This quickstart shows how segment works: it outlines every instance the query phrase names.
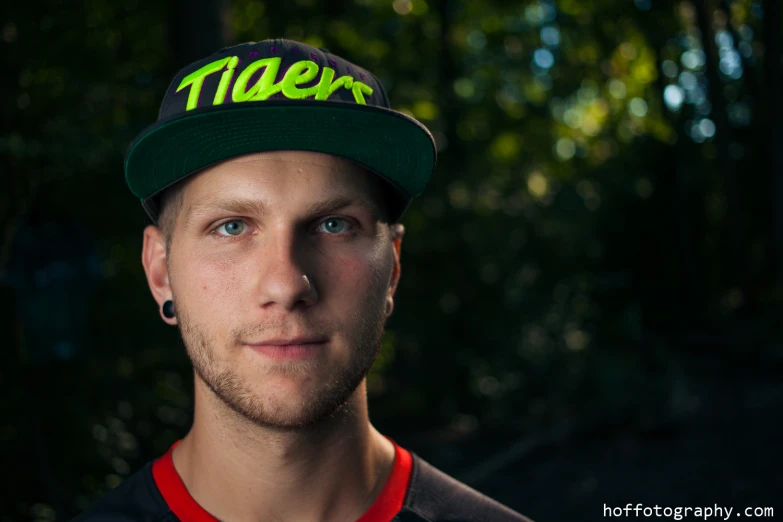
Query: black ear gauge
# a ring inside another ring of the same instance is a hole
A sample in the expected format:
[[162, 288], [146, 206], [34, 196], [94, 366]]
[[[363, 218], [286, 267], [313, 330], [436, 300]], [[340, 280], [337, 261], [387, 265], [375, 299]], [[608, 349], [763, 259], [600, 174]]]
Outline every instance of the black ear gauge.
[[175, 317], [174, 305], [172, 300], [166, 300], [162, 306], [162, 312], [165, 317], [170, 319]]

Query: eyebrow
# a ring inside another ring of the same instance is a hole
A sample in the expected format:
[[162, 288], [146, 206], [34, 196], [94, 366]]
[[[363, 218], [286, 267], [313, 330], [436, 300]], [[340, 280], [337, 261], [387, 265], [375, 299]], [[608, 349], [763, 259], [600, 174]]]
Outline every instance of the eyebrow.
[[[185, 226], [197, 214], [213, 210], [224, 210], [235, 214], [265, 216], [270, 215], [270, 209], [261, 201], [253, 199], [239, 198], [226, 198], [224, 199], [215, 199], [191, 205], [184, 216]], [[358, 194], [353, 196], [339, 195], [316, 202], [306, 210], [310, 216], [335, 211], [352, 205], [356, 205], [371, 211], [375, 217], [379, 211], [378, 206], [364, 195]]]

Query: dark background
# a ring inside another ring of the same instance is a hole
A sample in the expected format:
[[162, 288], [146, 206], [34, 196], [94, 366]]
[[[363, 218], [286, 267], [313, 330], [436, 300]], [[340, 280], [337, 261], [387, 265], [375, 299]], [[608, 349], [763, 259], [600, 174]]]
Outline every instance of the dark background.
[[123, 153], [134, 136], [156, 118], [159, 101], [175, 70], [228, 44], [284, 36], [328, 48], [378, 74], [396, 108], [414, 114], [431, 129], [441, 149], [437, 173], [403, 219], [402, 279], [380, 358], [369, 379], [372, 420], [380, 430], [458, 478], [540, 522], [603, 521], [603, 505], [774, 507], [782, 520], [783, 298], [783, 148], [781, 141], [781, 14], [778, 0], [593, 0], [422, 0], [170, 1], [4, 2], [0, 24], [3, 114], [0, 135], [0, 412], [0, 521], [67, 520], [186, 433], [192, 406], [192, 372], [177, 333], [161, 321], [140, 264], [141, 234], [147, 218], [123, 181]]

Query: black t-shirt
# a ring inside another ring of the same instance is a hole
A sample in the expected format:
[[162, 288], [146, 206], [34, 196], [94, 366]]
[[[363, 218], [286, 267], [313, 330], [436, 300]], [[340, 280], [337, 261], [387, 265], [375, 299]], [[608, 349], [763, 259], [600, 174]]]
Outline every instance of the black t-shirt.
[[[395, 443], [396, 456], [392, 472], [377, 500], [358, 522], [533, 522], [528, 519], [440, 471], [413, 453], [401, 448]], [[71, 522], [196, 522], [216, 520], [192, 499], [178, 476], [171, 459], [171, 453], [178, 440], [164, 456], [148, 463]]]

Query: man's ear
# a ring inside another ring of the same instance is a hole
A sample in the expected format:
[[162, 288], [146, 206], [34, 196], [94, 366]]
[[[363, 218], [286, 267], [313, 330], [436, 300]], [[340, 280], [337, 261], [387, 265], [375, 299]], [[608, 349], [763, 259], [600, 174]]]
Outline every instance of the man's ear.
[[159, 313], [164, 322], [173, 325], [177, 324], [176, 318], [168, 318], [163, 315], [162, 310], [163, 303], [173, 298], [168, 273], [166, 249], [166, 241], [159, 228], [149, 224], [144, 230], [143, 238], [142, 263], [145, 271], [149, 287], [154, 298], [158, 304]]
[[400, 256], [401, 258], [401, 244], [404, 233], [404, 227], [401, 223], [390, 224], [390, 230], [394, 256], [393, 268], [387, 298], [387, 303], [386, 314], [388, 318], [393, 311], [394, 303], [393, 297], [400, 279], [401, 271]]

